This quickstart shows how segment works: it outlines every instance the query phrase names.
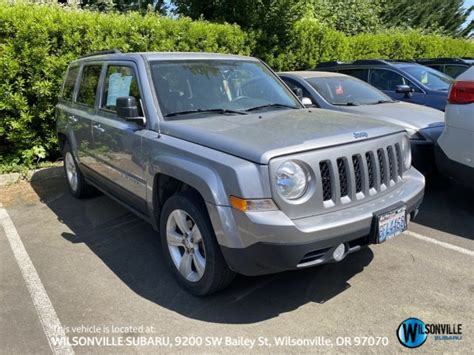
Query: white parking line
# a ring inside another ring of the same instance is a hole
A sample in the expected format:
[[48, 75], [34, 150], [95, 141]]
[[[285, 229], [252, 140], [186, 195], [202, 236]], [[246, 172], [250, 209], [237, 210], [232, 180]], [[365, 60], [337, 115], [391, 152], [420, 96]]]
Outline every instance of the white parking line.
[[44, 332], [46, 336], [51, 349], [54, 354], [74, 354], [72, 347], [65, 341], [60, 341], [60, 339], [66, 340], [66, 335], [43, 285], [34, 266], [6, 209], [0, 203], [0, 223], [5, 233], [17, 263], [19, 267], [36, 310]]
[[474, 251], [469, 250], [452, 244], [440, 241], [436, 239], [425, 236], [411, 231], [405, 231], [404, 233], [412, 237], [414, 237], [421, 240], [432, 243], [436, 245], [441, 246], [448, 249], [453, 250], [466, 255], [473, 256], [474, 256]]

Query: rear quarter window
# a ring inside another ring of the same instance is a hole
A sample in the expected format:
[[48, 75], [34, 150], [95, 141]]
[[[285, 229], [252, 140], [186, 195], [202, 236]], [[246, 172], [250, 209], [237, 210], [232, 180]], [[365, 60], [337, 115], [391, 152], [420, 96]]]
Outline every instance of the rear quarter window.
[[61, 97], [65, 100], [71, 101], [73, 97], [74, 89], [79, 68], [78, 66], [73, 66], [75, 67], [69, 67], [67, 71], [66, 76], [64, 83], [62, 92]]

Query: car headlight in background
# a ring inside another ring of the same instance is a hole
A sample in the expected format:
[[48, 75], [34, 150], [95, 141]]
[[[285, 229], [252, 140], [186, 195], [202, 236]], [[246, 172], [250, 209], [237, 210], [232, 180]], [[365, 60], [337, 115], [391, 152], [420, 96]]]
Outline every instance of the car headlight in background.
[[280, 165], [276, 172], [276, 183], [277, 189], [279, 194], [286, 199], [290, 200], [294, 200], [299, 198], [303, 196], [307, 190], [308, 184], [310, 180], [310, 176], [307, 171], [305, 167], [301, 164], [295, 161], [286, 161]]
[[404, 165], [405, 169], [408, 170], [411, 166], [411, 162], [412, 158], [411, 153], [410, 141], [407, 135], [405, 135], [402, 139], [401, 148]]

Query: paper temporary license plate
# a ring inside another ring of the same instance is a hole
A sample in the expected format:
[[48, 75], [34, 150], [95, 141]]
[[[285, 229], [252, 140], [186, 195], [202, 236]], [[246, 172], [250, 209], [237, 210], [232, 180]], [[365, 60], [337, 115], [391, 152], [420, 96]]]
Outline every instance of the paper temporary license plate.
[[406, 216], [406, 206], [402, 206], [394, 210], [378, 215], [378, 243], [382, 243], [387, 240], [391, 239], [400, 234], [407, 229]]

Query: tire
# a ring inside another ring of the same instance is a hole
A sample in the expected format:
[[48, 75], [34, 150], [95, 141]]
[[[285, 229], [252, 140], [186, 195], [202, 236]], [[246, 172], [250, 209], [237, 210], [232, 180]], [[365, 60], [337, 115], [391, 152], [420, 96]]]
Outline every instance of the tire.
[[94, 195], [95, 189], [86, 183], [84, 176], [80, 170], [76, 161], [71, 151], [70, 145], [66, 142], [63, 150], [64, 170], [69, 190], [73, 196], [79, 199], [85, 198]]
[[160, 218], [160, 231], [163, 254], [169, 267], [180, 285], [193, 295], [202, 296], [211, 294], [228, 286], [234, 278], [235, 273], [231, 271], [225, 261], [218, 244], [208, 215], [205, 206], [200, 197], [193, 193], [177, 193], [168, 199], [163, 206]]

